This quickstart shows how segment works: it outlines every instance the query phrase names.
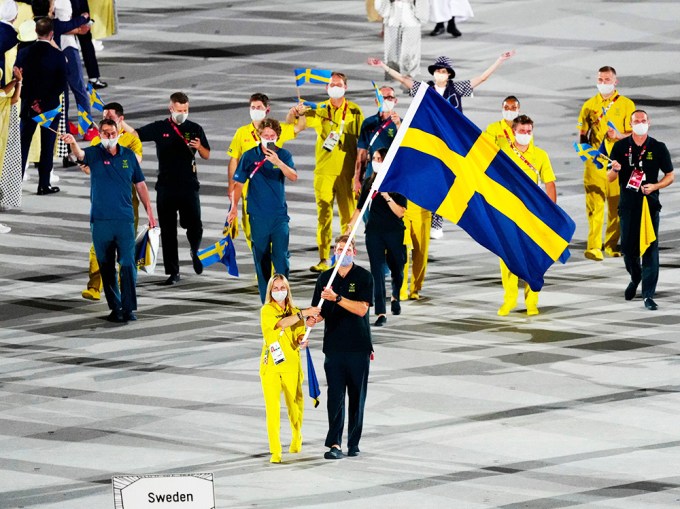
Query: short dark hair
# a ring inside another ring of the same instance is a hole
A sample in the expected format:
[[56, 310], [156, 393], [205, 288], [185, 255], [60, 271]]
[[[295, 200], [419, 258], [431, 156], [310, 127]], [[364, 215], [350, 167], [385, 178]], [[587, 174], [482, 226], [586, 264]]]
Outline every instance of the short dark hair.
[[519, 100], [516, 96], [512, 95], [508, 95], [502, 102], [502, 104], [503, 104], [508, 101], [514, 100], [515, 101], [520, 105], [520, 101]]
[[47, 37], [50, 33], [54, 31], [54, 25], [53, 20], [49, 17], [42, 17], [36, 21], [36, 33], [38, 37]]
[[266, 95], [262, 93], [255, 93], [250, 96], [249, 104], [250, 104], [255, 101], [259, 101], [263, 103], [265, 107], [269, 107], [270, 105], [270, 100], [267, 95]]
[[266, 118], [262, 120], [262, 121], [258, 129], [258, 133], [260, 133], [266, 128], [270, 128], [275, 131], [279, 138], [281, 134], [281, 128], [280, 124], [276, 119], [270, 118]]
[[51, 2], [51, 0], [33, 0], [31, 4], [34, 17], [36, 18], [41, 17], [48, 16]]
[[610, 66], [603, 66], [597, 71], [601, 73], [604, 72], [610, 72], [616, 75], [616, 69]]
[[380, 154], [382, 160], [384, 161], [385, 158], [387, 154], [388, 150], [386, 147], [382, 147], [374, 151]]
[[108, 103], [103, 106], [103, 110], [113, 110], [116, 114], [118, 116], [123, 116], [124, 112], [123, 108], [121, 104], [116, 102], [112, 102]]
[[632, 120], [632, 116], [637, 113], [644, 113], [648, 120], [649, 115], [648, 114], [645, 110], [640, 109], [636, 109], [636, 110], [632, 112], [631, 117]]
[[102, 119], [99, 124], [100, 130], [102, 130], [105, 125], [113, 126], [117, 131], [118, 128], [116, 122], [111, 119]]
[[332, 72], [331, 77], [336, 76], [342, 79], [344, 84], [347, 85], [347, 77], [344, 73], [336, 72]]
[[189, 99], [188, 97], [185, 93], [181, 92], [174, 92], [170, 97], [170, 101], [174, 103], [185, 104], [189, 103]]
[[533, 127], [534, 123], [532, 119], [528, 116], [523, 114], [518, 116], [513, 120], [512, 128], [514, 129], [517, 125], [530, 125]]

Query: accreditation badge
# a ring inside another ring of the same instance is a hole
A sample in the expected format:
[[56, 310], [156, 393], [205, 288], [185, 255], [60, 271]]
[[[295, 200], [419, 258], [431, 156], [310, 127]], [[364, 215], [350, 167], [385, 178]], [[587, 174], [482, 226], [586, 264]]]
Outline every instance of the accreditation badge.
[[642, 183], [645, 179], [645, 173], [641, 169], [635, 168], [632, 173], [627, 184], [626, 188], [637, 192], [640, 188]]
[[277, 365], [285, 361], [285, 356], [278, 341], [276, 341], [270, 345], [269, 350], [275, 365]]

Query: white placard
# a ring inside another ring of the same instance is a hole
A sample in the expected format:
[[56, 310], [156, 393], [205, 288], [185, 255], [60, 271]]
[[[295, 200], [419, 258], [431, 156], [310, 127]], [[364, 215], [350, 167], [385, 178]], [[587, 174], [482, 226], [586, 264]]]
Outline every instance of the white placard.
[[215, 509], [213, 473], [193, 473], [191, 474], [142, 475], [119, 475], [112, 478], [115, 509], [162, 509], [166, 508], [179, 509]]

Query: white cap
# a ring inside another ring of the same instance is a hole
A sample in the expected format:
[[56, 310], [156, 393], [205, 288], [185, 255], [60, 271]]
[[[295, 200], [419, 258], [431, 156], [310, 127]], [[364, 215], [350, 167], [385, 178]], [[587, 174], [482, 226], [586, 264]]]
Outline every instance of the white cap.
[[0, 5], [0, 20], [10, 22], [14, 21], [17, 17], [18, 13], [18, 6], [14, 0], [5, 0], [5, 2]]
[[18, 40], [22, 42], [31, 42], [37, 40], [36, 25], [35, 21], [32, 19], [30, 19], [25, 21], [19, 25], [18, 30]]

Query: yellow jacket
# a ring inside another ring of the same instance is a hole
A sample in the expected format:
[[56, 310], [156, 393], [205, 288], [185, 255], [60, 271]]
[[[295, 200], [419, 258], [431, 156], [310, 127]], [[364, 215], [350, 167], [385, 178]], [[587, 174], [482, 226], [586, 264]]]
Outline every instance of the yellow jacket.
[[[301, 371], [301, 364], [299, 346], [299, 341], [305, 332], [305, 326], [303, 321], [299, 321], [292, 326], [282, 329], [276, 328], [276, 324], [283, 318], [299, 312], [299, 308], [289, 308], [286, 312], [275, 302], [271, 302], [261, 307], [261, 326], [264, 342], [261, 355], [260, 370], [261, 375], [267, 370], [274, 370], [280, 372]], [[269, 350], [272, 344], [278, 341], [286, 360], [276, 365]]]

